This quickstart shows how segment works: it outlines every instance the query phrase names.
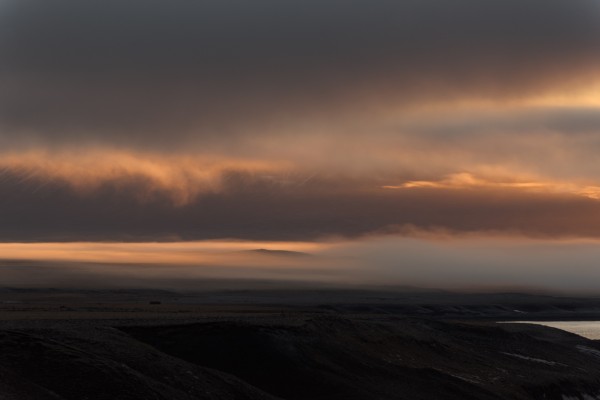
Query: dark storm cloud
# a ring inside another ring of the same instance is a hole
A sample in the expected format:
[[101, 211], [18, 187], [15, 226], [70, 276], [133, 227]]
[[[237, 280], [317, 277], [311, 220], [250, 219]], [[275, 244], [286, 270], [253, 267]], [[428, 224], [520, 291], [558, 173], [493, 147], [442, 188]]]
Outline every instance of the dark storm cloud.
[[460, 98], [512, 98], [586, 84], [600, 65], [600, 7], [596, 0], [498, 0], [490, 1], [466, 0], [348, 1], [336, 0], [278, 1], [274, 0], [186, 1], [125, 0], [83, 1], [5, 0], [0, 7], [0, 125], [5, 147], [20, 141], [27, 144], [57, 140], [61, 143], [82, 140], [119, 145], [169, 146], [192, 138], [202, 142], [233, 134], [251, 134], [267, 127], [308, 118], [343, 118], [349, 110], [362, 112], [394, 103], [401, 104]]
[[[0, 187], [3, 196], [0, 200], [0, 240], [5, 241], [167, 240], [187, 240], [228, 238], [283, 241], [296, 240], [311, 240], [327, 237], [358, 237], [371, 234], [411, 234], [420, 230], [472, 233], [492, 232], [537, 237], [600, 237], [600, 201], [572, 194], [526, 192], [518, 189], [486, 187], [458, 190], [450, 188], [376, 189], [373, 181], [342, 180], [335, 177], [315, 178], [301, 185], [282, 184], [240, 172], [230, 172], [221, 191], [204, 195], [185, 205], [174, 206], [168, 193], [156, 192], [145, 178], [126, 177], [107, 183], [90, 193], [78, 193], [58, 182], [41, 181], [23, 174], [5, 171]], [[140, 201], [139, 192], [152, 192], [152, 196]]]

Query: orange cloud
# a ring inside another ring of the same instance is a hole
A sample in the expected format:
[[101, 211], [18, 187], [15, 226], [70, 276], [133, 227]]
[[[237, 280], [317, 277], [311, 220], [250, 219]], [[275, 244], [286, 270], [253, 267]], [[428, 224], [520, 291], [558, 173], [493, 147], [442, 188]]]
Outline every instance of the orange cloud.
[[559, 193], [572, 194], [594, 199], [600, 199], [600, 186], [588, 185], [580, 185], [573, 183], [542, 181], [506, 181], [492, 180], [476, 176], [470, 173], [461, 173], [451, 174], [440, 180], [434, 181], [421, 180], [417, 181], [409, 181], [399, 185], [387, 185], [382, 187], [385, 189], [412, 189], [425, 188], [455, 190], [492, 189], [512, 189], [529, 191], [534, 192]]
[[[182, 154], [167, 155], [154, 153], [139, 153], [123, 150], [101, 149], [86, 149], [82, 151], [71, 150], [53, 153], [37, 150], [19, 153], [3, 154], [0, 159], [0, 169], [20, 172], [25, 180], [39, 179], [44, 182], [55, 181], [66, 183], [80, 193], [90, 193], [106, 182], [116, 182], [124, 178], [142, 179], [149, 184], [147, 190], [167, 193], [176, 205], [182, 205], [194, 200], [200, 194], [217, 192], [221, 190], [225, 173], [232, 171], [240, 171], [267, 176], [286, 167], [284, 163], [278, 162], [244, 159], [235, 159], [211, 155], [199, 155], [195, 156]], [[137, 195], [139, 200], [143, 200], [153, 194], [143, 191]]]
[[[237, 265], [244, 264], [256, 266], [265, 266], [265, 257], [255, 257], [261, 253], [249, 254], [244, 251], [257, 249], [282, 250], [311, 253], [321, 251], [329, 246], [325, 244], [305, 242], [257, 242], [235, 241], [205, 241], [201, 242], [145, 243], [96, 243], [92, 242], [50, 243], [0, 243], [0, 252], [3, 260], [14, 260], [68, 262], [103, 263], [125, 264], [132, 263], [182, 265]], [[292, 263], [293, 258], [282, 264], [280, 259], [279, 266]]]

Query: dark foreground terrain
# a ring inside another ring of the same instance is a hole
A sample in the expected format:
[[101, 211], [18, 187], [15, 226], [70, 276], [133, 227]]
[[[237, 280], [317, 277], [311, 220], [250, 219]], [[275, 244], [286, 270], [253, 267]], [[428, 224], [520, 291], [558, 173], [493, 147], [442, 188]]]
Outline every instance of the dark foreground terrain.
[[[205, 295], [185, 295], [162, 292], [84, 292], [4, 290], [0, 296], [0, 400], [59, 399], [183, 399], [503, 399], [600, 399], [600, 343], [552, 328], [533, 325], [495, 323], [507, 313], [526, 314], [528, 319], [582, 317], [592, 320], [598, 304], [593, 300], [513, 295], [463, 295], [414, 293], [397, 295], [394, 302], [388, 295], [354, 294], [355, 304], [348, 293], [312, 293], [313, 300], [328, 295], [329, 303], [304, 302], [281, 295], [279, 304], [261, 301], [233, 304]], [[255, 296], [273, 300], [274, 293]], [[226, 294], [239, 300], [241, 294]]]

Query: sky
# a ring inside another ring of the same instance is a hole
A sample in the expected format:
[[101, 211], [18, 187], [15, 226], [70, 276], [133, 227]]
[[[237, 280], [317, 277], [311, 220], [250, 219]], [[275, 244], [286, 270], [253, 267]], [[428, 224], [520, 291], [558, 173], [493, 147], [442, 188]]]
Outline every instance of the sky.
[[[92, 1], [0, 0], [0, 239], [4, 259], [49, 262], [46, 245], [64, 252], [63, 246], [95, 246], [93, 261], [72, 251], [61, 261], [119, 263], [102, 244], [112, 243], [137, 264], [136, 244], [163, 249], [156, 262], [180, 265], [178, 244], [203, 249], [209, 244], [230, 243], [227, 252], [237, 250], [241, 242], [253, 247], [293, 248], [306, 245], [329, 261], [306, 266], [306, 276], [313, 279], [320, 270], [329, 282], [343, 281], [346, 273], [360, 283], [375, 275], [382, 282], [495, 286], [590, 287], [600, 231], [600, 1], [596, 0], [313, 0], [295, 1], [265, 0], [114, 0]], [[231, 276], [266, 277], [248, 254], [243, 273], [229, 265], [229, 255], [210, 265], [228, 265]], [[497, 245], [516, 255], [503, 267]], [[426, 263], [428, 274], [416, 278], [409, 271]], [[439, 283], [435, 278], [442, 269], [454, 278]], [[212, 270], [204, 263], [195, 263], [198, 275]], [[298, 270], [301, 278], [302, 266], [282, 264], [280, 270]], [[548, 256], [561, 249], [572, 256], [564, 258]], [[24, 286], [32, 276], [24, 272], [18, 277]], [[20, 243], [19, 251], [2, 248]], [[335, 263], [327, 254], [335, 247]]]

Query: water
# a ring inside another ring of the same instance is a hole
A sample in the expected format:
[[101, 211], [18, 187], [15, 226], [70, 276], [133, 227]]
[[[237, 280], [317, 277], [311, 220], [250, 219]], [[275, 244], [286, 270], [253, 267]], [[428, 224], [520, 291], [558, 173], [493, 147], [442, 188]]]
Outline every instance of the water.
[[517, 321], [520, 323], [526, 323], [542, 325], [552, 327], [580, 335], [589, 339], [600, 340], [600, 321]]

